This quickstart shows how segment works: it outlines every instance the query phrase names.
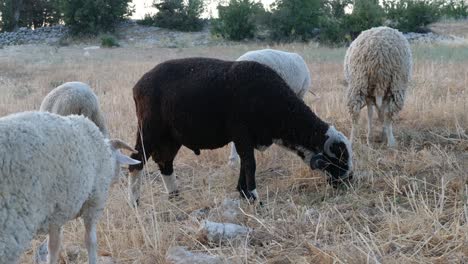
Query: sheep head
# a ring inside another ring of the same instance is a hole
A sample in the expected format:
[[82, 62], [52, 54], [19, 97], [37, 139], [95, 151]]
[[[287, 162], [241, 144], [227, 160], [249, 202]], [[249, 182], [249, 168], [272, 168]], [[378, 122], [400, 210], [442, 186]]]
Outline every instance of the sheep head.
[[351, 180], [353, 176], [352, 169], [353, 166], [352, 161], [352, 151], [350, 142], [342, 133], [338, 131], [332, 126], [330, 126], [326, 134], [328, 137], [324, 144], [323, 152], [313, 155], [310, 160], [310, 165], [312, 169], [318, 169], [325, 172], [329, 177], [327, 181], [336, 187], [339, 183]]

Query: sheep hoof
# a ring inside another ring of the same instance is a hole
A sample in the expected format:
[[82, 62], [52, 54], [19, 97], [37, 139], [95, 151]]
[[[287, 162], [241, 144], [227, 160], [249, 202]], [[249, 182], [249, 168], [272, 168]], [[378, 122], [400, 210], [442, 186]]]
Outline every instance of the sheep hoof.
[[178, 197], [179, 197], [179, 190], [175, 190], [175, 191], [170, 192], [168, 197], [170, 201], [171, 200], [174, 199]]
[[256, 190], [250, 191], [239, 190], [241, 198], [242, 198], [246, 199], [250, 204], [256, 203], [254, 202], [258, 199], [258, 195]]

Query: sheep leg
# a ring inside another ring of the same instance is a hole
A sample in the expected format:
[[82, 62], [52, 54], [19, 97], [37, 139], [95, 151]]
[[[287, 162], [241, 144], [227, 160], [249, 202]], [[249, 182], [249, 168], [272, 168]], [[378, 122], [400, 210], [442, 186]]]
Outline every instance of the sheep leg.
[[167, 140], [164, 149], [158, 149], [154, 155], [152, 156], [154, 160], [158, 165], [161, 172], [163, 181], [166, 189], [169, 195], [169, 199], [173, 198], [179, 195], [179, 192], [175, 174], [174, 173], [173, 165], [173, 161], [179, 150], [181, 145], [175, 142], [172, 143]]
[[[97, 245], [96, 224], [96, 220], [98, 219], [97, 214], [90, 214], [86, 215], [83, 217], [85, 228], [85, 244], [87, 249], [88, 255], [88, 263], [91, 264], [97, 264]], [[97, 210], [97, 211], [102, 212], [102, 208], [101, 210]]]
[[241, 168], [238, 189], [240, 189], [241, 195], [248, 199], [248, 200], [253, 201], [258, 198], [258, 194], [256, 190], [256, 182], [255, 178], [256, 164], [254, 154], [254, 150], [253, 145], [246, 144], [245, 146], [242, 145], [238, 146], [238, 149], [241, 161]]
[[231, 150], [229, 158], [228, 164], [230, 167], [234, 167], [239, 161], [239, 156], [236, 150], [236, 148], [234, 142], [231, 142]]
[[49, 254], [48, 255], [48, 262], [49, 264], [53, 264], [58, 263], [59, 254], [60, 250], [62, 235], [62, 228], [59, 226], [54, 225], [50, 225], [49, 228], [48, 250]]
[[393, 118], [392, 114], [388, 112], [386, 112], [384, 118], [384, 124], [383, 133], [385, 137], [387, 140], [387, 146], [391, 148], [396, 147], [396, 141], [393, 134], [392, 124]]
[[370, 145], [371, 145], [371, 143], [373, 135], [373, 128], [372, 124], [373, 120], [373, 106], [372, 104], [368, 102], [367, 104], [368, 118], [368, 123], [367, 140], [367, 144]]
[[146, 162], [150, 156], [150, 154], [152, 151], [151, 146], [152, 146], [149, 140], [145, 140], [142, 144], [142, 135], [139, 129], [137, 132], [135, 150], [137, 150], [137, 153], [133, 153], [130, 157], [137, 160], [141, 160], [141, 163], [136, 165], [130, 165], [129, 168], [128, 191], [128, 199], [130, 206], [134, 207], [138, 206], [141, 194], [141, 180], [143, 173], [143, 167]]
[[173, 168], [173, 160], [170, 161], [161, 163], [158, 163], [162, 176], [163, 181], [167, 192], [168, 192], [169, 196], [170, 199], [175, 197], [179, 195], [179, 192], [176, 179]]
[[352, 121], [352, 126], [350, 138], [351, 139], [351, 143], [354, 143], [357, 139], [358, 135], [359, 123], [359, 111], [355, 112], [355, 111], [351, 113]]

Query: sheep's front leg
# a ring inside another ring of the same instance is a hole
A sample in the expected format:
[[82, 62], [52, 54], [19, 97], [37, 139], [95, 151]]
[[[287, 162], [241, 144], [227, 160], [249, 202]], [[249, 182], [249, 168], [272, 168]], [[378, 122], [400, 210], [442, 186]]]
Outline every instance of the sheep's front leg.
[[143, 174], [143, 170], [134, 170], [129, 172], [128, 185], [128, 198], [130, 205], [130, 206], [135, 207], [139, 205], [140, 198], [141, 194], [141, 179]]
[[176, 178], [173, 167], [173, 161], [169, 161], [171, 162], [164, 162], [163, 164], [159, 165], [165, 187], [169, 195], [169, 198], [173, 198], [178, 196], [179, 192], [177, 183]]
[[359, 111], [357, 112], [352, 112], [351, 115], [352, 121], [351, 136], [350, 134], [351, 143], [354, 143], [357, 139], [358, 135], [359, 123]]
[[101, 204], [103, 205], [106, 201], [91, 201], [84, 205], [89, 208], [85, 211], [82, 216], [85, 227], [85, 242], [86, 248], [88, 252], [88, 264], [97, 264], [97, 243], [96, 228], [96, 224], [101, 214], [104, 209], [97, 206]]
[[239, 156], [236, 150], [235, 144], [232, 141], [231, 143], [231, 150], [228, 163], [229, 166], [234, 167], [237, 163], [238, 165], [239, 160]]
[[62, 228], [59, 226], [54, 225], [50, 225], [49, 228], [48, 250], [49, 254], [48, 255], [48, 262], [49, 264], [53, 264], [58, 263], [58, 261], [60, 249], [62, 237]]

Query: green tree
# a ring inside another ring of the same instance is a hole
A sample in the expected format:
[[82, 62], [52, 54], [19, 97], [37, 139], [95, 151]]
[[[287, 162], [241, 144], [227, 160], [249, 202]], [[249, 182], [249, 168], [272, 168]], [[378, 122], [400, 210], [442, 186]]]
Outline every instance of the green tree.
[[217, 9], [218, 9], [219, 18], [214, 20], [213, 23], [212, 33], [215, 35], [219, 35], [225, 38], [233, 40], [241, 40], [254, 37], [255, 34], [258, 28], [259, 20], [265, 12], [265, 11], [261, 3], [248, 0], [230, 0], [228, 6], [218, 5]]
[[203, 22], [200, 17], [204, 9], [203, 0], [189, 0], [185, 2], [184, 0], [163, 0], [152, 4], [159, 10], [154, 17], [154, 24], [160, 27], [179, 30], [184, 31], [200, 31], [203, 27]]
[[397, 29], [404, 32], [415, 32], [433, 22], [437, 21], [440, 17], [441, 2], [428, 0], [384, 0], [383, 4], [387, 18], [393, 21]]
[[11, 31], [16, 30], [19, 26], [20, 28], [20, 18], [21, 10], [23, 6], [23, 0], [0, 0], [0, 9], [1, 17], [0, 26], [3, 32], [4, 31]]
[[325, 0], [276, 0], [272, 6], [272, 12], [270, 25], [273, 39], [280, 40], [307, 40], [314, 36], [314, 29], [319, 28], [321, 16], [323, 15], [325, 7]]
[[131, 0], [62, 0], [62, 6], [63, 18], [68, 27], [69, 25], [73, 34], [96, 34], [101, 31], [113, 31], [116, 22], [120, 21], [131, 15], [134, 11], [132, 7], [130, 6]]
[[381, 26], [383, 24], [384, 18], [385, 13], [383, 9], [379, 4], [379, 0], [354, 0], [352, 13], [346, 18], [345, 24], [348, 28], [347, 32], [348, 31], [352, 39], [356, 38], [362, 31], [369, 29], [373, 27]]

